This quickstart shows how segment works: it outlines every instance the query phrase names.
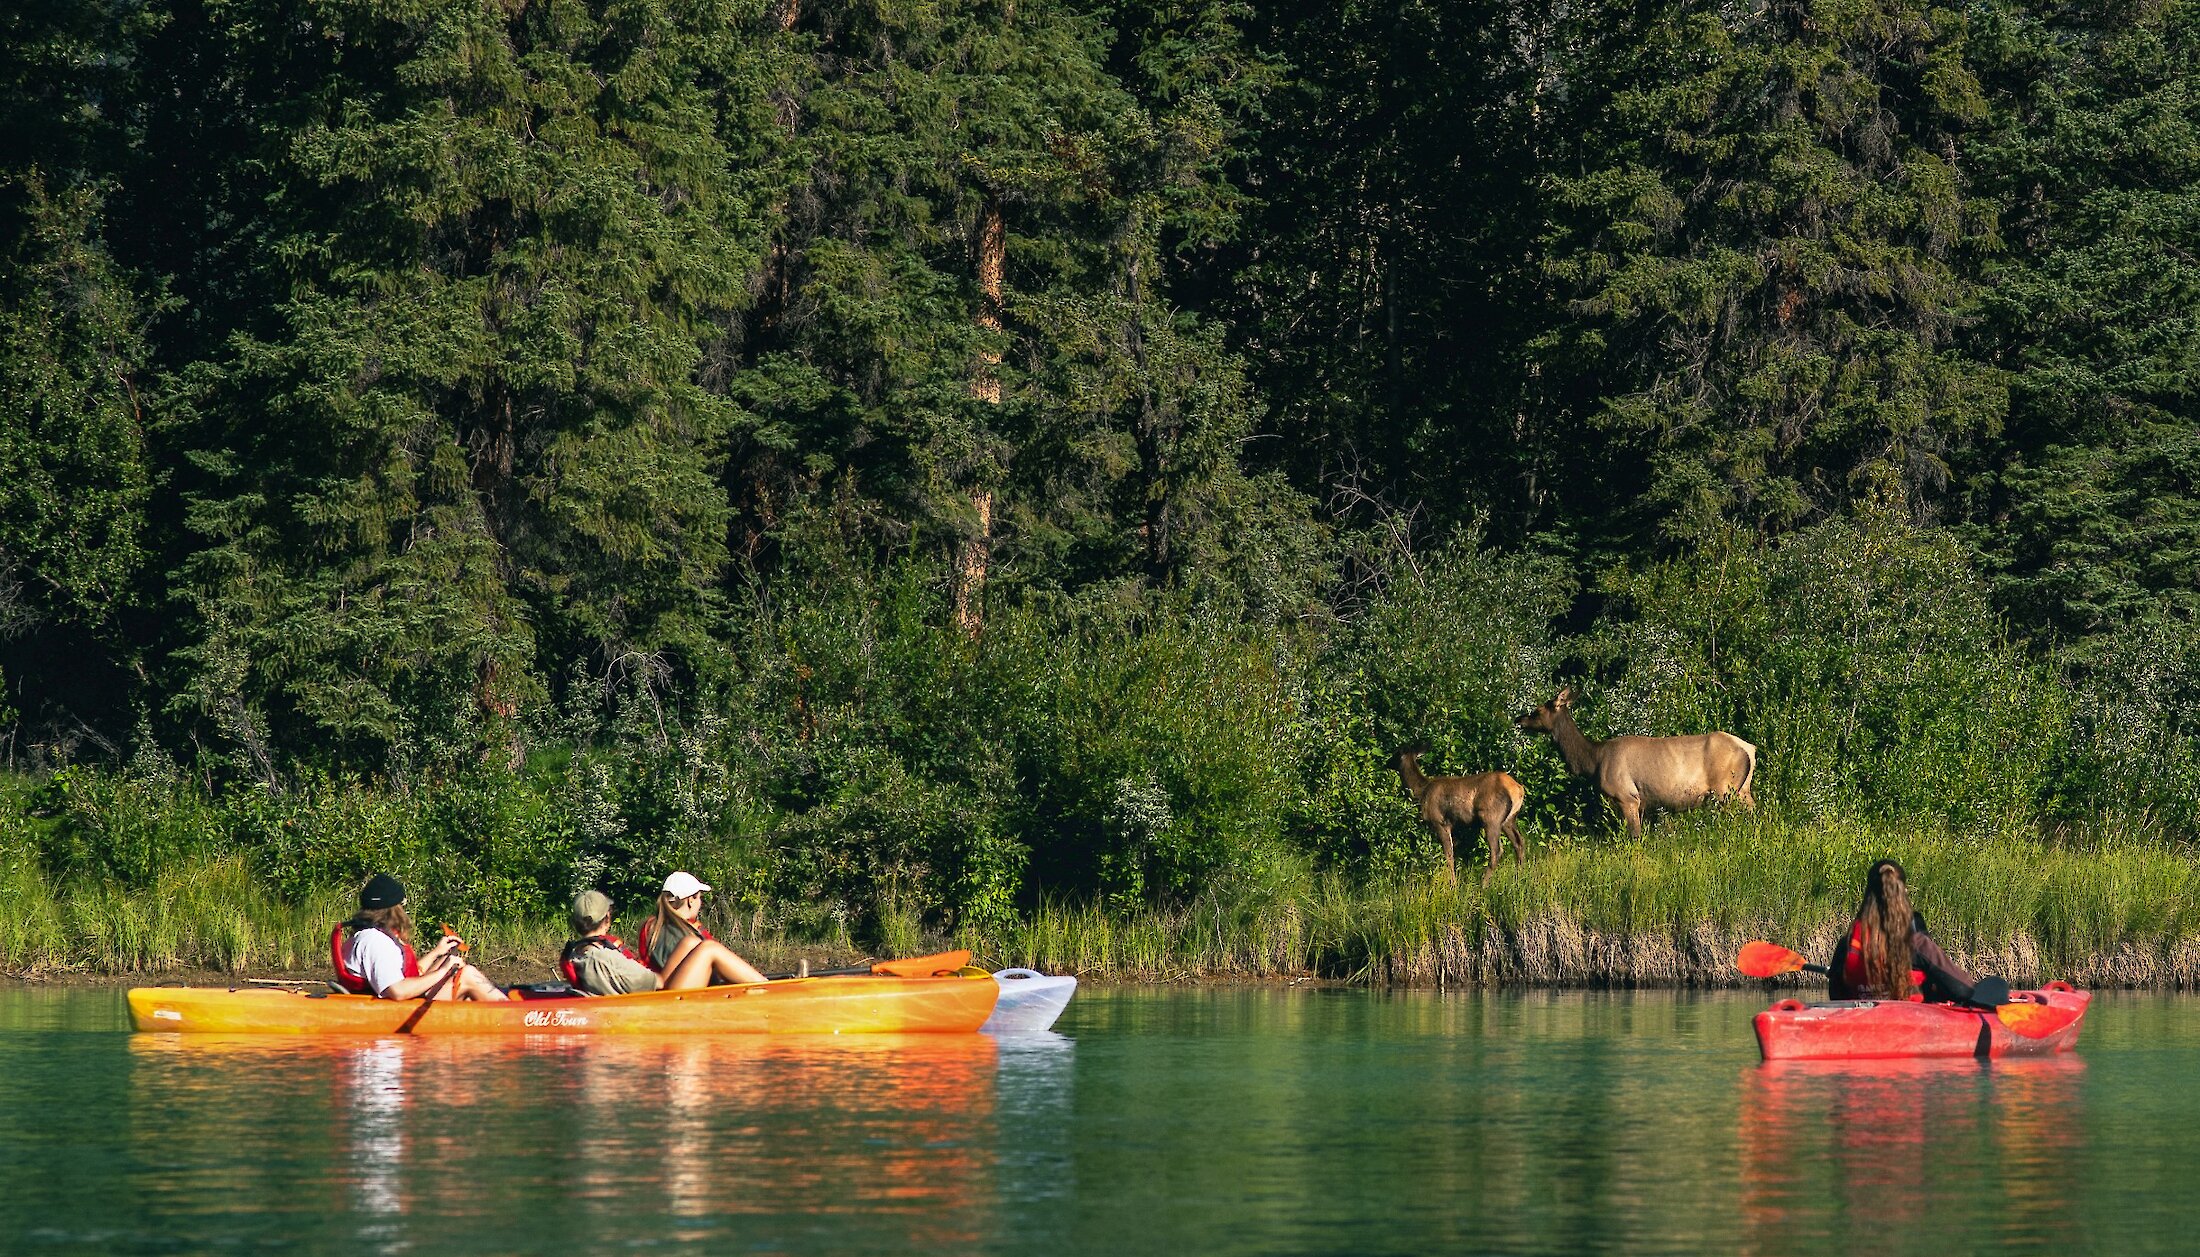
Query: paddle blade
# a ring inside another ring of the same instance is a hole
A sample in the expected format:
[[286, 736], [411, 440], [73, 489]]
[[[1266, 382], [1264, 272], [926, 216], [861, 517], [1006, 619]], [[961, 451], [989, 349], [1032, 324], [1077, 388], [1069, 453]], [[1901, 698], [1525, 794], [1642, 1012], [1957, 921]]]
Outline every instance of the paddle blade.
[[2044, 1003], [2020, 1002], [1999, 1005], [1995, 1011], [2002, 1024], [2020, 1037], [2036, 1039], [2048, 1037], [2070, 1024], [2078, 1016], [2078, 1010]]
[[1737, 968], [1747, 976], [1754, 978], [1769, 978], [1799, 971], [1807, 962], [1805, 957], [1789, 949], [1764, 941], [1753, 941], [1743, 945], [1735, 962]]
[[966, 949], [925, 956], [878, 962], [872, 966], [872, 973], [877, 975], [904, 977], [929, 977], [941, 974], [952, 974], [969, 962], [970, 954]]

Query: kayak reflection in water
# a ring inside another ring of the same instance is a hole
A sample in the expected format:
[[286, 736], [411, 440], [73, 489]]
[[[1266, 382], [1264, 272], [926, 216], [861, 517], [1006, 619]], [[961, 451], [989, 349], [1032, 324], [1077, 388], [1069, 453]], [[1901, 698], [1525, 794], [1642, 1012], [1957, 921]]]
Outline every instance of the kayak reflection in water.
[[1850, 931], [1838, 942], [1828, 967], [1831, 996], [1836, 1000], [1880, 999], [1967, 1003], [1979, 979], [1951, 961], [1928, 933], [1923, 917], [1911, 907], [1903, 867], [1894, 860], [1879, 860], [1871, 866]]
[[424, 956], [417, 955], [411, 942], [412, 924], [404, 907], [406, 889], [393, 877], [377, 873], [360, 891], [358, 915], [340, 925], [332, 939], [332, 953], [340, 985], [353, 992], [397, 1001], [420, 998], [502, 1001], [506, 995], [481, 972], [457, 957], [463, 940], [449, 933]]
[[643, 925], [637, 939], [645, 963], [662, 976], [664, 990], [689, 989], [713, 984], [748, 984], [766, 982], [765, 976], [737, 954], [714, 939], [700, 921], [703, 892], [712, 888], [685, 871], [676, 871], [665, 879], [654, 917]]

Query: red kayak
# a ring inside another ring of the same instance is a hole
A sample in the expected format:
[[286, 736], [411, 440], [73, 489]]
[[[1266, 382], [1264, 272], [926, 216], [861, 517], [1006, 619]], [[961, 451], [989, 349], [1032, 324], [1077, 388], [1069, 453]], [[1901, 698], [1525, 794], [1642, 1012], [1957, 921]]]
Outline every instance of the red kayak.
[[1754, 1018], [1756, 1034], [1765, 1060], [2035, 1056], [2067, 1051], [2075, 1045], [2091, 995], [2056, 981], [2039, 990], [2012, 993], [2012, 1001], [2044, 1005], [2055, 1027], [2035, 1038], [2013, 1033], [1994, 1009], [1900, 1001], [1858, 1001], [1810, 1003], [1792, 999], [1781, 1001]]

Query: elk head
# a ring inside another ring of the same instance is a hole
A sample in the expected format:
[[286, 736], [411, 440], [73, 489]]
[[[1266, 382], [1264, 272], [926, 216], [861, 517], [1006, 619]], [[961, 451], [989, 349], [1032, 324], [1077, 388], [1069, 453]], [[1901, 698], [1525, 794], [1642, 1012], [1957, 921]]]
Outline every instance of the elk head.
[[1555, 733], [1559, 718], [1570, 711], [1574, 697], [1570, 688], [1562, 688], [1553, 699], [1516, 718], [1516, 727], [1525, 731], [1543, 733]]

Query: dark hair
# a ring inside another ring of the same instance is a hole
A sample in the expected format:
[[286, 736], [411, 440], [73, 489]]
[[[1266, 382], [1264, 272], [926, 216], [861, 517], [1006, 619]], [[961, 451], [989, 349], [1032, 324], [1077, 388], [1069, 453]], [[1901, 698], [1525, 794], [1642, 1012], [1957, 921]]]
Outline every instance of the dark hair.
[[1911, 975], [1913, 967], [1912, 934], [1913, 911], [1907, 892], [1905, 872], [1899, 863], [1890, 859], [1875, 862], [1867, 874], [1864, 895], [1857, 912], [1857, 920], [1865, 926], [1860, 941], [1865, 985], [1887, 1000], [1906, 1000], [1912, 990]]

